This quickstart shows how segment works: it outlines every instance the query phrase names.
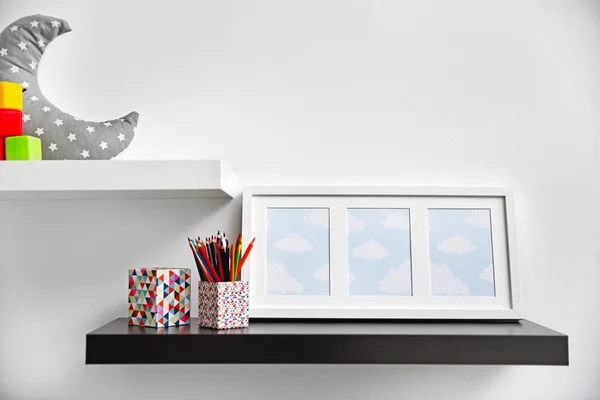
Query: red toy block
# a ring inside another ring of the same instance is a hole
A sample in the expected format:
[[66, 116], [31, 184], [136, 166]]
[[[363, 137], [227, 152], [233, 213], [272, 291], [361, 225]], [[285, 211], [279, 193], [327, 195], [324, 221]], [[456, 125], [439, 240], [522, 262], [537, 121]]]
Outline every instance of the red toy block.
[[0, 137], [0, 161], [5, 160], [5, 139], [4, 137]]
[[22, 112], [18, 110], [8, 109], [0, 109], [0, 138], [12, 136], [22, 136]]

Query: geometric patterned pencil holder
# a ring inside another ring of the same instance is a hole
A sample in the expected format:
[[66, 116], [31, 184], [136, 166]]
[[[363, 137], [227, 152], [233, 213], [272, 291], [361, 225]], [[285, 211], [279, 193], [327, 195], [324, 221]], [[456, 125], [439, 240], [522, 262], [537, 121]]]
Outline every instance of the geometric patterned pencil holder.
[[249, 287], [247, 281], [222, 282], [214, 282], [198, 281], [198, 318], [200, 327], [206, 327], [216, 329], [223, 329], [244, 328], [249, 326]]
[[136, 325], [157, 328], [172, 326], [190, 325], [191, 295], [191, 269], [142, 268], [142, 269], [129, 269], [129, 294], [128, 298], [129, 308], [129, 325]]

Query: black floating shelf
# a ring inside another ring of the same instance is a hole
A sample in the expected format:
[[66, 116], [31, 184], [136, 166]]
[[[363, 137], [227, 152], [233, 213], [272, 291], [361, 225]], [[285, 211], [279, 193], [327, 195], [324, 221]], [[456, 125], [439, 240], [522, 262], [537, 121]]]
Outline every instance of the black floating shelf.
[[568, 336], [526, 320], [519, 322], [424, 322], [322, 321], [251, 321], [249, 328], [219, 331], [197, 327], [197, 319], [192, 319], [190, 326], [158, 329], [128, 326], [126, 318], [120, 318], [86, 335], [86, 364], [186, 364], [193, 363], [252, 364], [269, 363], [294, 364], [470, 364], [493, 365], [568, 365]]

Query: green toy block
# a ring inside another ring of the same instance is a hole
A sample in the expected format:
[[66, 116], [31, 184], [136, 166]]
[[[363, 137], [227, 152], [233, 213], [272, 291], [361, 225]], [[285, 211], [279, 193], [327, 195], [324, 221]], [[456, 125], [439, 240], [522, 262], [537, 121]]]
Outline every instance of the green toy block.
[[25, 135], [23, 136], [13, 136], [5, 138], [5, 150], [6, 160], [42, 160], [42, 146], [40, 138]]

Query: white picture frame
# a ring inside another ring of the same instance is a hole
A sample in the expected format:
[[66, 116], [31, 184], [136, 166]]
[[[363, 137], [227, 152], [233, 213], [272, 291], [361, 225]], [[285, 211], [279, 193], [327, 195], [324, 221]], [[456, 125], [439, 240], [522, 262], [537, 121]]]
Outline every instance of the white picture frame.
[[[255, 246], [242, 271], [242, 279], [250, 281], [250, 317], [255, 318], [396, 319], [498, 320], [521, 320], [522, 308], [517, 252], [513, 191], [504, 188], [364, 187], [278, 187], [245, 187], [243, 195], [243, 238], [256, 238]], [[267, 248], [267, 213], [274, 213], [273, 209], [328, 209], [329, 217], [329, 293], [313, 295], [289, 294], [282, 295], [267, 293], [267, 251], [274, 251]], [[350, 295], [349, 271], [350, 257], [348, 220], [353, 209], [373, 210], [409, 209], [409, 216], [411, 294], [404, 296], [380, 295]], [[431, 221], [434, 210], [451, 211], [460, 216], [462, 212], [489, 210], [489, 229], [493, 272], [493, 295], [434, 295], [432, 272], [434, 247], [430, 247]]]

